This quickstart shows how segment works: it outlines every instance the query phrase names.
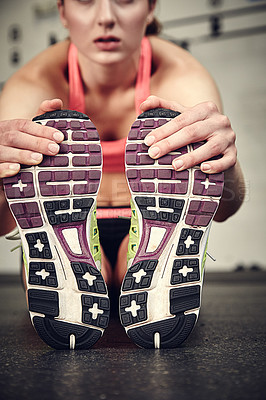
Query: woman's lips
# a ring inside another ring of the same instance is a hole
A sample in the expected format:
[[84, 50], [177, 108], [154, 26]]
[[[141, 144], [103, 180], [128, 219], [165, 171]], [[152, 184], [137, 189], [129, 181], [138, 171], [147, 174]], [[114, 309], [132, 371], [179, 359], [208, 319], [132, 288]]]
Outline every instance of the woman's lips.
[[120, 39], [114, 36], [104, 36], [97, 38], [94, 42], [99, 49], [102, 50], [108, 51], [110, 50], [114, 50], [118, 48], [120, 44]]

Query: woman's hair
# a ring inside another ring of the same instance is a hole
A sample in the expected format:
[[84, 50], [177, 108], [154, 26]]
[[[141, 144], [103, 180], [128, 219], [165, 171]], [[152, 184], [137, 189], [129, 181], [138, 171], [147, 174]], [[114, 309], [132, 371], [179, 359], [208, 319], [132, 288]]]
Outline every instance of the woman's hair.
[[[154, 18], [151, 23], [147, 25], [145, 33], [145, 36], [150, 35], [158, 35], [161, 31], [162, 27], [159, 21], [154, 16]], [[148, 0], [149, 4], [150, 7], [154, 5], [155, 4], [157, 0]], [[64, 0], [60, 0], [61, 4], [65, 3], [64, 2]]]
[[[154, 17], [152, 21], [148, 26], [147, 24], [145, 35], [157, 35], [161, 32], [162, 26], [160, 22], [158, 21], [156, 17]], [[156, 0], [148, 0], [149, 4], [150, 7], [154, 5], [156, 2]]]
[[154, 16], [154, 18], [150, 24], [146, 26], [145, 36], [150, 35], [158, 35], [161, 31], [162, 27], [160, 22]]

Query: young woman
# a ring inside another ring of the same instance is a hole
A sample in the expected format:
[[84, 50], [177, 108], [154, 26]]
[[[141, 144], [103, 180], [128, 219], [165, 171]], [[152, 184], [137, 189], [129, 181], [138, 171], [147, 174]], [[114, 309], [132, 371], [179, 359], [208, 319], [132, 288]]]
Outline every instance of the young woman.
[[[22, 174], [26, 166], [41, 166], [47, 156], [58, 157], [61, 142], [69, 143], [60, 124], [46, 123], [48, 119], [63, 120], [64, 114], [47, 114], [45, 121], [31, 122], [32, 118], [43, 113], [63, 109], [71, 109], [88, 115], [98, 131], [103, 151], [103, 171], [100, 189], [97, 198], [97, 217], [102, 247], [101, 272], [107, 283], [121, 284], [127, 269], [127, 260], [129, 220], [119, 218], [120, 215], [129, 216], [130, 198], [134, 198], [133, 216], [136, 220], [133, 228], [138, 231], [135, 247], [139, 246], [138, 254], [124, 281], [120, 305], [121, 321], [136, 344], [146, 347], [173, 347], [182, 342], [189, 334], [197, 319], [209, 221], [203, 229], [201, 223], [188, 222], [189, 196], [178, 196], [185, 204], [179, 212], [186, 223], [187, 240], [197, 244], [198, 261], [192, 267], [190, 256], [178, 258], [176, 251], [172, 254], [169, 248], [182, 243], [189, 247], [175, 221], [170, 239], [165, 240], [169, 221], [145, 228], [146, 218], [143, 212], [143, 202], [148, 213], [147, 196], [139, 203], [132, 185], [130, 194], [126, 180], [123, 157], [128, 132], [137, 115], [152, 109], [162, 108], [173, 110], [178, 113], [144, 114], [143, 120], [153, 119], [153, 129], [146, 130], [141, 142], [142, 150], [153, 161], [172, 153], [171, 161], [163, 175], [155, 168], [151, 179], [168, 176], [171, 167], [171, 179], [193, 180], [204, 180], [206, 199], [213, 203], [213, 197], [208, 190], [209, 186], [222, 185], [222, 172], [224, 172], [224, 190], [217, 210], [204, 211], [207, 203], [202, 201], [198, 212], [200, 216], [208, 214], [217, 221], [224, 221], [239, 209], [243, 193], [241, 172], [237, 159], [234, 132], [227, 117], [222, 114], [221, 100], [215, 84], [206, 70], [186, 51], [157, 37], [159, 25], [154, 18], [155, 0], [60, 0], [58, 5], [61, 20], [69, 32], [69, 38], [42, 52], [10, 78], [3, 90], [0, 102], [0, 179], [4, 178], [7, 197], [9, 188], [19, 187], [20, 192], [24, 193]], [[102, 294], [91, 284], [87, 285], [87, 291], [93, 288], [91, 296], [84, 297], [84, 289], [78, 286], [79, 297], [81, 291], [82, 303], [75, 292], [77, 281], [102, 280], [87, 267], [79, 275], [70, 261], [51, 252], [54, 261], [53, 274], [39, 255], [37, 268], [32, 259], [31, 246], [45, 246], [38, 232], [33, 245], [29, 242], [26, 229], [21, 229], [26, 262], [26, 276], [30, 309], [34, 325], [42, 338], [55, 348], [88, 348], [101, 336], [103, 329], [99, 322], [102, 315], [108, 319], [107, 312], [99, 301], [107, 298], [107, 293]], [[161, 206], [178, 198], [165, 188], [152, 207], [161, 218], [172, 207], [171, 213], [177, 214], [175, 206]], [[12, 230], [15, 224], [2, 190], [0, 206], [2, 235]], [[148, 264], [155, 254], [150, 251], [148, 259], [140, 258], [140, 251], [147, 251], [155, 242], [158, 249], [164, 241], [164, 249], [153, 264]], [[46, 207], [41, 196], [37, 200], [40, 215], [49, 226]], [[48, 292], [51, 297], [49, 306], [56, 304], [56, 314], [44, 313]], [[56, 290], [47, 284], [48, 275], [58, 275]], [[147, 175], [148, 163], [144, 173], [135, 170], [142, 166], [134, 167], [127, 177]], [[61, 247], [54, 229], [48, 230], [48, 242], [53, 240]], [[182, 310], [180, 297], [195, 299]], [[34, 286], [29, 274], [41, 275], [42, 280]], [[93, 206], [88, 212], [88, 220], [93, 220]], [[62, 274], [59, 268], [66, 263], [70, 264]], [[90, 322], [81, 317], [85, 309]], [[149, 278], [149, 283], [141, 285], [145, 276]], [[140, 143], [140, 132], [137, 141], [128, 151]], [[125, 282], [136, 282], [126, 289]], [[184, 288], [182, 296], [175, 289]], [[141, 250], [146, 239], [150, 244]], [[76, 117], [66, 113], [68, 120]], [[159, 280], [160, 273], [168, 278]], [[140, 124], [134, 126], [141, 132]], [[85, 241], [81, 246], [90, 247]], [[220, 196], [216, 192], [217, 205]], [[40, 283], [49, 287], [44, 290]], [[81, 122], [85, 116], [78, 115]], [[200, 237], [196, 242], [194, 233]], [[197, 175], [186, 175], [191, 171]], [[84, 329], [80, 334], [77, 327]], [[158, 160], [153, 165], [161, 165]], [[85, 299], [90, 306], [85, 307]], [[38, 305], [33, 299], [37, 296]], [[173, 312], [176, 305], [179, 311]]]

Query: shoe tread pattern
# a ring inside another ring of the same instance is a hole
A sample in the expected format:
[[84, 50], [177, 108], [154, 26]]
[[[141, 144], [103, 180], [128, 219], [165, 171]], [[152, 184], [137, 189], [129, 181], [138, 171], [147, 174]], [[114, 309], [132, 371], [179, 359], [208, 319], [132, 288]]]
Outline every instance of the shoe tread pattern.
[[[132, 272], [131, 266], [126, 273], [122, 287], [120, 301], [120, 317], [128, 335], [137, 345], [147, 348], [155, 348], [154, 336], [157, 332], [160, 337], [160, 348], [170, 348], [178, 346], [186, 340], [196, 323], [201, 300], [202, 268], [204, 245], [203, 239], [206, 231], [211, 222], [218, 207], [223, 188], [223, 174], [204, 174], [197, 165], [192, 169], [179, 172], [174, 170], [172, 166], [172, 160], [190, 152], [202, 146], [204, 142], [197, 143], [182, 147], [156, 160], [150, 158], [148, 154], [148, 147], [144, 143], [144, 139], [152, 130], [164, 125], [172, 118], [178, 117], [181, 113], [163, 109], [154, 109], [141, 114], [131, 127], [126, 147], [126, 173], [129, 187], [133, 198], [142, 220], [142, 234], [137, 252], [132, 264], [133, 268], [149, 261], [146, 248], [152, 229], [160, 231], [164, 229], [169, 233], [164, 235], [160, 245], [158, 245], [156, 257], [150, 259], [157, 262], [155, 270], [148, 277], [144, 267], [139, 268], [139, 275]], [[164, 264], [163, 241], [166, 247], [169, 239], [175, 228], [176, 238], [172, 238], [174, 251], [172, 260], [167, 265], [169, 280], [166, 284], [168, 296], [169, 312], [163, 314], [160, 321], [151, 319], [154, 312], [150, 311], [148, 307], [156, 308], [155, 300], [157, 296], [151, 294], [156, 288], [158, 281], [158, 276], [163, 276], [163, 272], [156, 273], [156, 268]], [[138, 301], [138, 295], [145, 293], [145, 302]], [[141, 284], [146, 277], [147, 287]]]
[[[102, 158], [99, 138], [96, 128], [87, 116], [76, 111], [58, 110], [34, 118], [34, 122], [60, 130], [65, 137], [56, 156], [44, 156], [42, 162], [36, 166], [23, 166], [17, 175], [4, 179], [4, 187], [6, 196], [21, 233], [25, 238], [28, 267], [28, 302], [33, 324], [42, 339], [50, 346], [59, 349], [70, 349], [70, 336], [75, 335], [75, 348], [88, 349], [100, 338], [109, 321], [110, 305], [106, 286], [103, 278], [95, 263], [89, 248], [86, 236], [89, 215], [92, 215], [100, 183]], [[63, 233], [69, 229], [75, 230], [79, 241], [80, 250], [68, 245], [69, 235], [66, 239]], [[65, 308], [72, 306], [72, 295], [76, 307], [79, 302], [79, 311], [75, 308], [60, 320]], [[63, 257], [54, 248], [58, 240], [62, 248], [60, 251], [65, 253]], [[65, 268], [73, 278], [67, 279]], [[62, 261], [67, 257], [69, 265]]]

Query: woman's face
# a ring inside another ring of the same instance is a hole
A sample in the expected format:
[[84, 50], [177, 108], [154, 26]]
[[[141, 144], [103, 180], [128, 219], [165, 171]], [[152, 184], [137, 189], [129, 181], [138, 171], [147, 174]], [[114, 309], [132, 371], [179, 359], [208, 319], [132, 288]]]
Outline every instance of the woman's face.
[[141, 40], [145, 33], [146, 26], [150, 23], [153, 17], [153, 7], [151, 8], [148, 0], [64, 0], [64, 4], [59, 4], [60, 17], [64, 25], [69, 31], [71, 39], [82, 55], [91, 60], [99, 63], [106, 64], [116, 63], [136, 53], [139, 49]]

